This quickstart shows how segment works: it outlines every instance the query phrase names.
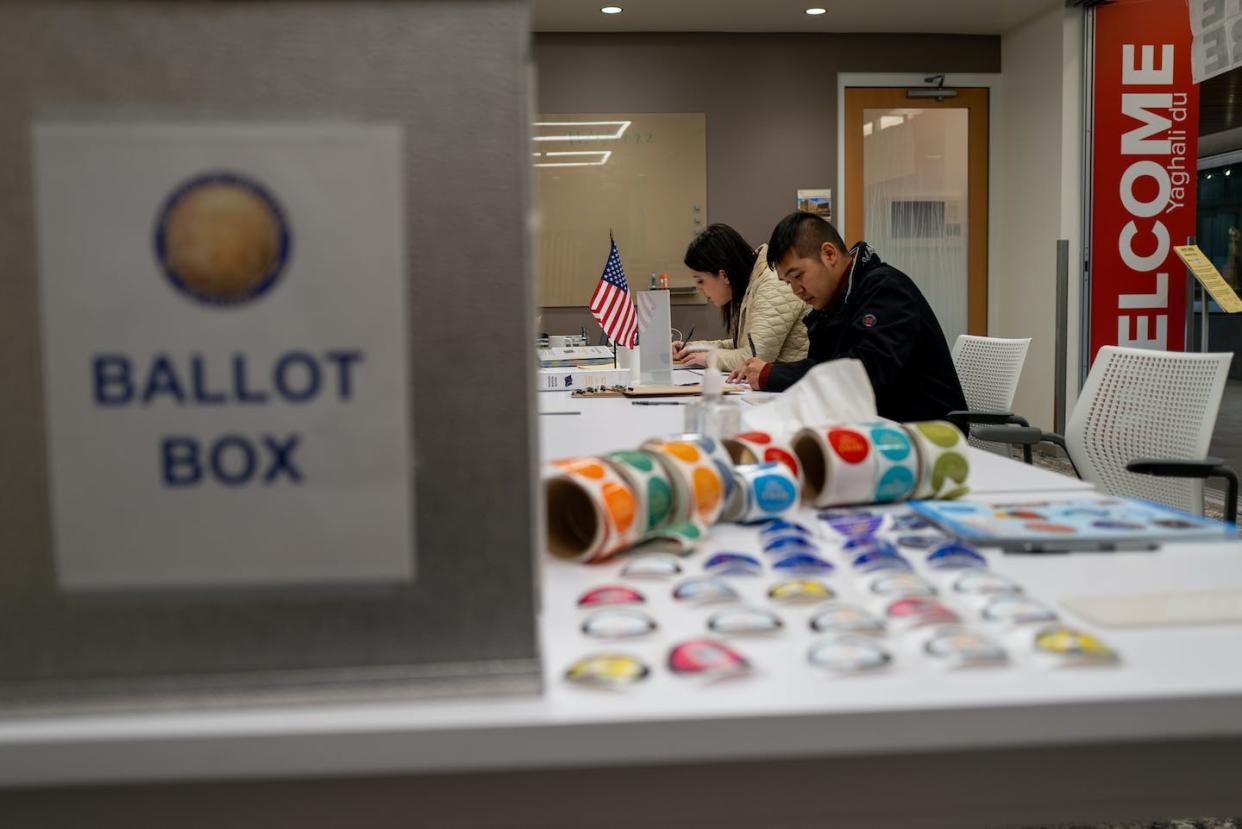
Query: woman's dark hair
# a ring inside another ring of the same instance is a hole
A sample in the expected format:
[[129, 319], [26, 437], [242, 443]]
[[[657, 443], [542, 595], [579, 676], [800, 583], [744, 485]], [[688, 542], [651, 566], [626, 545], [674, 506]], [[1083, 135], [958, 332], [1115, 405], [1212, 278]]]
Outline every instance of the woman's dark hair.
[[734, 339], [734, 345], [737, 346], [737, 332], [734, 328], [742, 300], [746, 292], [755, 262], [755, 251], [737, 231], [725, 224], [712, 224], [697, 235], [690, 243], [684, 257], [684, 264], [692, 270], [716, 274], [723, 270], [732, 289], [732, 300], [721, 309], [726, 329]]

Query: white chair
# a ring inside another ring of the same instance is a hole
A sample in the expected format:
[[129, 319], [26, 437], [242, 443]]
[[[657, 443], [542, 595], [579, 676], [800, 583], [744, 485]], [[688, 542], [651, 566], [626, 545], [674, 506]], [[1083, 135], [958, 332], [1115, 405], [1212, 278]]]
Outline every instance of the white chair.
[[976, 430], [983, 439], [1028, 446], [1047, 441], [1063, 448], [1080, 477], [1113, 494], [1156, 501], [1196, 514], [1203, 514], [1203, 479], [1222, 476], [1230, 483], [1225, 507], [1227, 520], [1236, 521], [1237, 477], [1218, 459], [1205, 457], [1215, 424], [1233, 354], [1177, 353], [1107, 346], [1100, 349], [1068, 423], [1064, 437], [1034, 428], [984, 426]]
[[[952, 356], [968, 407], [967, 413], [952, 412], [949, 418], [962, 424], [977, 423], [993, 424], [1014, 423], [1025, 426], [1027, 421], [1012, 417], [1012, 405], [1030, 342], [1030, 338], [1013, 339], [960, 335], [956, 340], [952, 350]], [[972, 446], [1009, 457], [1009, 447], [1003, 444], [982, 441], [968, 431], [968, 441]]]

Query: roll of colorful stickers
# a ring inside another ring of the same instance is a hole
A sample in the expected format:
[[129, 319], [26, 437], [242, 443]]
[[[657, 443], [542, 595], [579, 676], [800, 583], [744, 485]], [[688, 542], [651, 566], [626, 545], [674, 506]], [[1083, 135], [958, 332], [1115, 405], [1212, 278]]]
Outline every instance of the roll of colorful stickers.
[[674, 489], [677, 516], [679, 521], [690, 521], [705, 526], [714, 523], [723, 511], [725, 482], [716, 461], [705, 448], [694, 442], [655, 440], [644, 443], [643, 448], [653, 451], [665, 465]]
[[734, 467], [730, 472], [734, 485], [730, 494], [727, 498], [721, 514], [721, 520], [727, 522], [742, 522], [748, 509], [747, 489], [745, 480], [739, 475], [738, 468]]
[[704, 536], [705, 532], [701, 524], [690, 521], [684, 521], [667, 525], [651, 531], [642, 537], [636, 547], [636, 552], [649, 553], [670, 553], [678, 555], [684, 555], [693, 551], [698, 543]]
[[803, 500], [816, 507], [868, 503], [874, 500], [877, 481], [877, 469], [875, 453], [864, 427], [839, 425], [804, 429], [795, 436], [793, 443], [794, 452], [802, 467], [804, 479]]
[[874, 493], [874, 500], [881, 503], [905, 500], [914, 493], [920, 471], [918, 454], [910, 437], [898, 424], [884, 422], [867, 426], [868, 436], [875, 456], [876, 470], [876, 485]]
[[734, 464], [743, 464], [750, 465], [769, 462], [779, 462], [787, 466], [801, 485], [802, 479], [801, 466], [793, 452], [791, 445], [778, 440], [767, 432], [744, 432], [722, 440], [723, 444]]
[[629, 485], [637, 500], [639, 521], [638, 531], [640, 535], [668, 524], [673, 519], [673, 490], [666, 470], [652, 452], [636, 450], [612, 453], [603, 458], [613, 465]]
[[545, 502], [549, 552], [558, 558], [576, 561], [602, 561], [633, 544], [639, 537], [638, 502], [628, 484], [614, 468], [599, 458], [580, 458], [553, 462], [554, 471], [545, 481]]
[[799, 504], [800, 493], [798, 480], [786, 465], [774, 461], [762, 464], [738, 466], [734, 468], [743, 485], [747, 507], [739, 520], [746, 523], [784, 517], [793, 512]]
[[903, 424], [903, 428], [915, 444], [919, 457], [919, 475], [914, 497], [920, 499], [950, 499], [959, 497], [969, 492], [967, 482], [969, 471], [965, 440], [961, 432], [950, 423], [943, 421], [929, 421], [919, 423]]
[[706, 435], [691, 433], [684, 433], [661, 438], [653, 438], [644, 443], [643, 449], [652, 449], [659, 444], [677, 442], [691, 443], [706, 453], [722, 478], [724, 499], [727, 501], [732, 495], [734, 490], [734, 478], [729, 473], [734, 464], [728, 452], [721, 441]]

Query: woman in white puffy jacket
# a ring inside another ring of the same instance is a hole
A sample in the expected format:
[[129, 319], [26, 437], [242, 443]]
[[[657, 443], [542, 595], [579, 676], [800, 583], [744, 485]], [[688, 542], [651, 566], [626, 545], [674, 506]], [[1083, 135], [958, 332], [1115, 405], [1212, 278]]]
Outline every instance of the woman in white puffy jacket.
[[[692, 270], [699, 290], [709, 302], [721, 309], [728, 339], [714, 341], [694, 341], [693, 346], [716, 345], [718, 354], [717, 366], [726, 373], [744, 364], [751, 355], [750, 342], [753, 338], [756, 355], [766, 362], [791, 362], [806, 358], [809, 337], [801, 318], [810, 310], [766, 264], [766, 244], [755, 251], [734, 228], [724, 224], [713, 224], [697, 235], [687, 249], [683, 262]], [[687, 366], [706, 366], [706, 353], [685, 350], [688, 345], [676, 340], [672, 345], [673, 357]]]

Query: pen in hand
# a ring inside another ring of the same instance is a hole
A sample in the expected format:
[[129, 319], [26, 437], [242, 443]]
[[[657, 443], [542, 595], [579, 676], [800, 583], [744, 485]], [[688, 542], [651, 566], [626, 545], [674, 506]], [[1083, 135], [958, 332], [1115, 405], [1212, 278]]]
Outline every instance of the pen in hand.
[[754, 341], [752, 335], [748, 333], [748, 341], [750, 350], [753, 357], [757, 357], [757, 352]]
[[695, 329], [693, 325], [685, 337], [683, 342], [683, 346], [688, 345], [692, 338]]

